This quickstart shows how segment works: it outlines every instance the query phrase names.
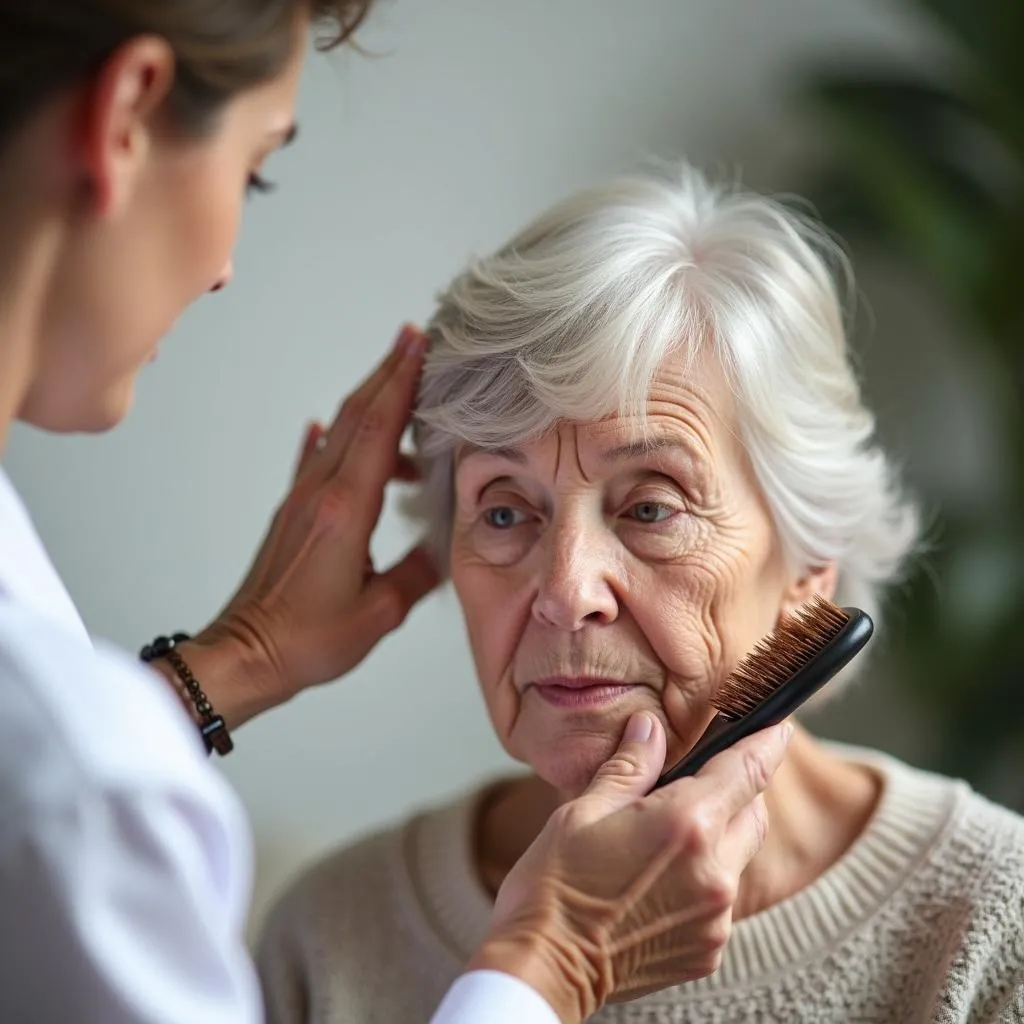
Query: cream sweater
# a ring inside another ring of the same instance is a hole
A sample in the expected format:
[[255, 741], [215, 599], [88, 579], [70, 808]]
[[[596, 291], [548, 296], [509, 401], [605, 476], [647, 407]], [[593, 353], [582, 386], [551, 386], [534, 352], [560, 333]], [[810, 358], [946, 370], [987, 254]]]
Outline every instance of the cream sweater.
[[[855, 756], [878, 767], [886, 781], [874, 819], [846, 855], [812, 885], [782, 903], [736, 924], [721, 969], [712, 977], [603, 1010], [590, 1019], [596, 1024], [766, 1024], [770, 1022], [894, 1022], [1024, 1022], [1024, 820], [972, 793], [964, 784], [926, 774], [879, 755], [858, 752]], [[258, 957], [271, 1024], [425, 1024], [486, 931], [491, 904], [475, 873], [471, 857], [471, 836], [479, 793], [344, 849], [305, 875], [273, 911]]]

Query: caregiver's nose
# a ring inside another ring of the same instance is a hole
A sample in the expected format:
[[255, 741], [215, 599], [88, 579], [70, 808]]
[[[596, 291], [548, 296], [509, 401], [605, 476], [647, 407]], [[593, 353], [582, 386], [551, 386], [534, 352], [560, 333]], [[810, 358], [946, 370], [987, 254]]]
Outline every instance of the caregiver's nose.
[[232, 281], [234, 274], [234, 270], [233, 259], [229, 259], [221, 271], [217, 279], [209, 290], [212, 292], [219, 292], [228, 286]]
[[577, 526], [568, 525], [552, 533], [546, 546], [541, 574], [532, 610], [534, 617], [543, 624], [570, 631], [578, 631], [588, 624], [597, 625], [610, 623], [617, 618], [618, 604], [612, 582], [614, 565], [601, 539]]

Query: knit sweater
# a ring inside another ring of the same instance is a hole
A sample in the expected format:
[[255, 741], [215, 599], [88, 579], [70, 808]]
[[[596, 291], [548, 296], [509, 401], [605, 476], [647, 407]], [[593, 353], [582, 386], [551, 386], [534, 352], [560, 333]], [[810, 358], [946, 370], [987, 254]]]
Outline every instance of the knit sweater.
[[[885, 756], [858, 752], [853, 756], [874, 766], [884, 776], [883, 792], [870, 823], [844, 856], [812, 884], [785, 901], [735, 924], [720, 970], [715, 975], [599, 1011], [592, 1024], [767, 1024], [773, 1022], [912, 1024], [926, 1022], [1024, 1022], [1024, 820], [974, 794], [965, 784], [919, 772]], [[487, 931], [491, 903], [472, 862], [472, 838], [480, 792], [371, 837], [330, 857], [300, 879], [271, 914], [258, 957], [271, 1024], [424, 1024]]]

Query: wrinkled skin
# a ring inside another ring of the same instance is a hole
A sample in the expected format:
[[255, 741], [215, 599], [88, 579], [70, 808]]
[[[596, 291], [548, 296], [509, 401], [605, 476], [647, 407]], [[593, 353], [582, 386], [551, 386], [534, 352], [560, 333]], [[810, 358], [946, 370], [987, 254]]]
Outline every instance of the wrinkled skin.
[[[688, 376], [679, 358], [664, 365], [646, 405], [650, 445], [644, 446], [636, 423], [617, 417], [590, 424], [565, 424], [540, 440], [498, 453], [464, 449], [458, 454], [451, 573], [461, 601], [483, 694], [499, 739], [512, 756], [527, 763], [565, 799], [578, 794], [613, 748], [630, 712], [651, 710], [666, 726], [670, 762], [685, 753], [711, 718], [708, 698], [740, 658], [789, 610], [815, 590], [828, 588], [828, 568], [793, 578], [787, 571], [777, 535], [740, 440], [732, 398], [717, 365], [708, 357]], [[566, 677], [615, 684], [614, 690], [583, 689], [583, 704], [550, 681]]]

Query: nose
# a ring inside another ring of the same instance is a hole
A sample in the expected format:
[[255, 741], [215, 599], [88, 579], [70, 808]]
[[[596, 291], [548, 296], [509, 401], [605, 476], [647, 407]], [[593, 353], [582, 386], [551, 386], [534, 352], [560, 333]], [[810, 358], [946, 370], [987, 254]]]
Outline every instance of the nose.
[[229, 258], [213, 286], [210, 289], [211, 292], [219, 292], [228, 286], [233, 278], [234, 271], [233, 260]]
[[533, 617], [542, 624], [574, 632], [588, 624], [597, 625], [612, 623], [618, 617], [619, 603], [616, 593], [616, 560], [607, 538], [578, 524], [567, 524], [551, 531], [547, 540], [543, 565], [532, 609]]

